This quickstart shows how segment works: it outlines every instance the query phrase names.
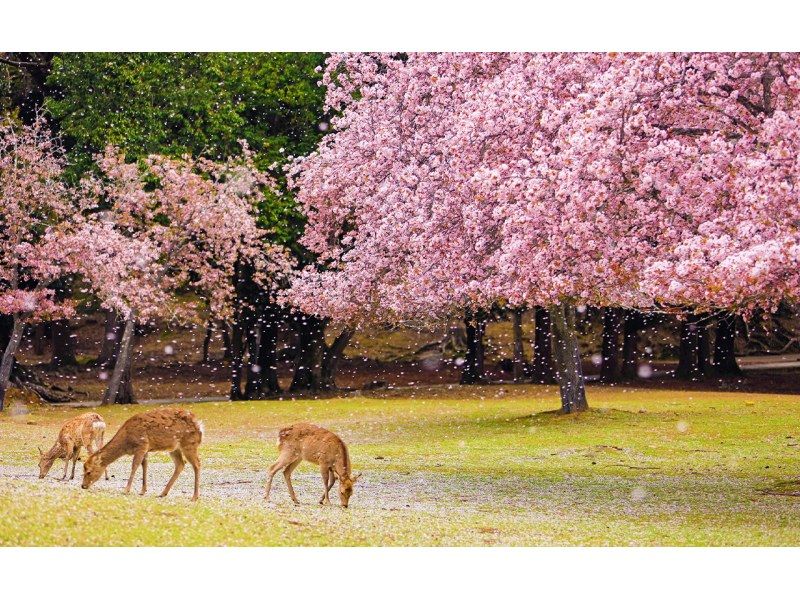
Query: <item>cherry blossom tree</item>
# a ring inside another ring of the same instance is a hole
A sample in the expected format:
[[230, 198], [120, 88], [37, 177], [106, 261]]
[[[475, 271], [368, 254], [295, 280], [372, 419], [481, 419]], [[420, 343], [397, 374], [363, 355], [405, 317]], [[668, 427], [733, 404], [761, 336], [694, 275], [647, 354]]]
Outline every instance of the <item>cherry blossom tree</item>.
[[267, 231], [257, 228], [254, 204], [264, 187], [272, 184], [272, 179], [254, 167], [251, 154], [245, 145], [242, 157], [221, 163], [187, 157], [180, 160], [151, 155], [143, 164], [126, 162], [123, 154], [111, 146], [96, 160], [102, 175], [85, 181], [84, 186], [106, 203], [107, 209], [99, 213], [92, 227], [107, 230], [105, 237], [119, 242], [96, 247], [94, 258], [107, 266], [86, 273], [105, 308], [115, 310], [123, 316], [125, 322], [117, 358], [104, 399], [106, 403], [132, 400], [130, 388], [121, 388], [122, 382], [130, 376], [132, 342], [135, 324], [157, 318], [182, 321], [189, 320], [200, 306], [180, 294], [191, 291], [204, 300], [215, 317], [227, 317], [234, 308], [236, 300], [235, 287], [238, 270], [246, 264], [252, 269], [254, 280], [268, 292], [273, 292], [277, 283], [292, 265], [285, 250], [267, 240]]
[[481, 309], [496, 302], [549, 307], [563, 411], [578, 411], [587, 408], [573, 321], [576, 304], [651, 310], [749, 310], [797, 295], [797, 195], [796, 55], [767, 54], [608, 54], [492, 54], [332, 55], [325, 71], [329, 107], [341, 113], [333, 122], [335, 130], [310, 157], [296, 163], [293, 173], [310, 224], [303, 241], [319, 255], [322, 268], [309, 268], [296, 279], [290, 298], [314, 312], [339, 319], [397, 321], [446, 317], [462, 309]]
[[15, 358], [26, 324], [33, 321], [69, 316], [73, 308], [69, 301], [59, 301], [49, 286], [60, 277], [76, 271], [77, 265], [63, 249], [65, 241], [75, 239], [79, 234], [81, 205], [63, 184], [62, 177], [65, 161], [58, 140], [51, 135], [43, 116], [39, 114], [31, 125], [17, 125], [9, 120], [0, 122], [0, 313], [12, 319], [11, 332], [0, 362], [0, 409], [2, 409]]

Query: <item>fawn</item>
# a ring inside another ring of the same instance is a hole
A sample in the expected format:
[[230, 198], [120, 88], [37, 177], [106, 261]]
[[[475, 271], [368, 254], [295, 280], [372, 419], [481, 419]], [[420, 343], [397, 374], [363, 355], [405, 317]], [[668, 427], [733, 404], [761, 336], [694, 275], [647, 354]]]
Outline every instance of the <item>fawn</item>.
[[299, 502], [292, 487], [291, 474], [301, 461], [305, 460], [320, 466], [324, 490], [319, 504], [331, 504], [328, 494], [338, 477], [340, 483], [339, 492], [342, 507], [347, 508], [354, 484], [362, 474], [351, 476], [351, 464], [347, 448], [343, 441], [333, 432], [309, 423], [298, 423], [280, 430], [278, 439], [279, 455], [277, 460], [270, 468], [267, 482], [265, 498], [268, 502], [273, 478], [277, 471], [282, 469], [292, 501], [297, 505]]
[[74, 479], [76, 463], [79, 457], [80, 449], [84, 446], [90, 455], [100, 449], [103, 443], [103, 437], [106, 425], [103, 419], [99, 414], [91, 412], [77, 416], [66, 421], [63, 425], [53, 446], [46, 453], [39, 447], [39, 458], [40, 479], [45, 477], [58, 457], [64, 459], [64, 472], [60, 480], [66, 479], [69, 462], [72, 461], [72, 470], [69, 480]]
[[155, 451], [168, 451], [175, 465], [173, 474], [160, 496], [165, 498], [183, 469], [187, 459], [194, 469], [194, 492], [192, 500], [197, 500], [199, 493], [200, 462], [198, 451], [204, 432], [202, 423], [188, 410], [168, 407], [154, 410], [135, 415], [128, 419], [109, 442], [101, 449], [91, 455], [84, 464], [84, 476], [81, 488], [87, 489], [97, 480], [108, 465], [124, 455], [133, 455], [132, 469], [125, 491], [129, 494], [137, 468], [142, 465], [142, 486], [141, 495], [147, 492], [147, 453]]

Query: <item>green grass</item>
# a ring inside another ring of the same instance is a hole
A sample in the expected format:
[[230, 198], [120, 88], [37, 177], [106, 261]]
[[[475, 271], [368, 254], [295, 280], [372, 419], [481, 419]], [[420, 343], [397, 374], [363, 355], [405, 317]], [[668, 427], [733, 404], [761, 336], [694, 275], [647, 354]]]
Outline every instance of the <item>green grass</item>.
[[[36, 479], [36, 445], [50, 445], [62, 420], [77, 412], [61, 408], [9, 409], [0, 421], [0, 545], [800, 545], [800, 396], [589, 388], [590, 412], [566, 417], [550, 412], [558, 403], [556, 388], [512, 385], [382, 391], [322, 400], [192, 404], [189, 408], [205, 422], [206, 434], [201, 450], [205, 470], [200, 502], [193, 504], [186, 499], [192, 473], [187, 469], [170, 499], [155, 498], [169, 474], [166, 455], [154, 455], [148, 497], [120, 493], [131, 462], [125, 458], [111, 466], [116, 478], [87, 492], [74, 483]], [[276, 476], [271, 507], [260, 499], [267, 466], [274, 460], [277, 428], [298, 420], [313, 421], [337, 431], [349, 444], [355, 471], [365, 472], [348, 510], [316, 505], [321, 485], [314, 467], [304, 463], [294, 475], [302, 507], [290, 506], [282, 477]], [[127, 417], [146, 406], [98, 408], [113, 433]], [[61, 475], [58, 462], [49, 476]]]

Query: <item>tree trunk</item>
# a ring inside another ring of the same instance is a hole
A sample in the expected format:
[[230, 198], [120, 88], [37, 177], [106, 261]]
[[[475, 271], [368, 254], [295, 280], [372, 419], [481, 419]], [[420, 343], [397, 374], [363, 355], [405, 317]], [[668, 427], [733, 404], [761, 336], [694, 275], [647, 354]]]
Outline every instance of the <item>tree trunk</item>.
[[10, 385], [11, 372], [14, 365], [15, 357], [16, 352], [22, 339], [25, 324], [23, 319], [17, 315], [14, 315], [10, 334], [0, 361], [0, 411], [4, 410], [6, 392]]
[[78, 365], [75, 352], [76, 343], [76, 339], [72, 332], [72, 328], [68, 319], [61, 319], [52, 321], [52, 346], [51, 367], [56, 368]]
[[230, 398], [232, 401], [245, 399], [242, 393], [241, 384], [242, 372], [244, 365], [244, 332], [242, 322], [235, 320], [231, 327], [230, 342], [231, 380]]
[[484, 362], [483, 339], [486, 324], [485, 317], [482, 312], [478, 312], [473, 316], [468, 313], [464, 320], [466, 335], [467, 352], [460, 381], [461, 384], [472, 384], [484, 382]]
[[39, 356], [43, 355], [45, 351], [46, 341], [45, 339], [47, 331], [47, 326], [43, 321], [34, 326], [33, 331], [33, 350], [35, 355]]
[[318, 389], [320, 380], [319, 376], [324, 347], [324, 329], [325, 325], [323, 321], [313, 316], [305, 314], [299, 317], [296, 328], [298, 336], [298, 349], [295, 372], [290, 388], [291, 391], [299, 390]]
[[107, 389], [102, 401], [104, 405], [115, 403], [135, 403], [132, 387], [131, 378], [132, 354], [133, 340], [135, 329], [135, 312], [131, 312], [125, 323], [117, 357]]
[[227, 323], [223, 323], [222, 332], [222, 337], [224, 349], [223, 357], [223, 361], [230, 361], [232, 357], [231, 336], [229, 330], [229, 326]]
[[551, 337], [551, 321], [549, 311], [545, 308], [539, 307], [535, 309], [535, 329], [533, 347], [533, 352], [532, 381], [536, 383], [551, 384], [555, 381], [555, 374], [553, 364], [553, 359]]
[[679, 362], [675, 374], [677, 378], [688, 380], [696, 379], [697, 375], [697, 356], [698, 334], [696, 319], [693, 315], [689, 315], [681, 324], [680, 334], [679, 355]]
[[261, 328], [259, 323], [262, 318], [257, 318], [246, 330], [245, 342], [247, 347], [248, 357], [248, 366], [246, 370], [246, 378], [244, 396], [245, 400], [252, 400], [260, 397], [262, 390], [262, 382], [261, 367], [258, 361], [260, 353], [261, 337]]
[[523, 341], [522, 323], [522, 319], [524, 311], [522, 308], [512, 309], [513, 343], [513, 375], [514, 381], [518, 383], [523, 381], [525, 377], [525, 365]]
[[619, 344], [620, 326], [622, 319], [621, 309], [614, 307], [607, 307], [603, 309], [603, 329], [601, 354], [602, 360], [600, 378], [603, 382], [612, 382], [618, 380], [620, 375], [619, 360]]
[[736, 322], [734, 314], [725, 314], [718, 319], [714, 349], [714, 363], [717, 374], [721, 376], [738, 376], [742, 375], [742, 371], [739, 367], [735, 355]]
[[624, 315], [623, 336], [623, 357], [622, 376], [626, 379], [636, 379], [638, 376], [638, 360], [639, 314], [632, 310], [626, 310]]
[[325, 349], [321, 365], [320, 382], [320, 388], [328, 390], [335, 389], [336, 385], [335, 378], [339, 363], [343, 354], [344, 350], [354, 334], [354, 329], [345, 327], [330, 346]]
[[257, 363], [260, 369], [261, 382], [260, 387], [260, 395], [275, 396], [281, 392], [278, 376], [277, 342], [278, 338], [278, 323], [277, 316], [272, 309], [267, 309], [260, 326], [260, 338]]
[[550, 313], [552, 324], [552, 348], [556, 369], [556, 375], [559, 384], [562, 407], [561, 411], [565, 414], [579, 412], [588, 409], [588, 405], [586, 397], [578, 341], [575, 326], [575, 316], [574, 307], [566, 302], [550, 307]]
[[697, 349], [698, 353], [697, 357], [698, 369], [698, 373], [700, 377], [706, 377], [713, 374], [713, 370], [711, 360], [710, 337], [709, 326], [709, 317], [706, 315], [703, 322], [698, 326]]
[[212, 339], [214, 328], [213, 320], [209, 319], [206, 324], [205, 333], [202, 346], [202, 351], [201, 364], [207, 364], [209, 361], [209, 354], [210, 344]]
[[114, 310], [107, 310], [106, 316], [104, 336], [100, 351], [97, 359], [97, 363], [100, 368], [107, 369], [116, 359], [123, 331], [124, 323]]

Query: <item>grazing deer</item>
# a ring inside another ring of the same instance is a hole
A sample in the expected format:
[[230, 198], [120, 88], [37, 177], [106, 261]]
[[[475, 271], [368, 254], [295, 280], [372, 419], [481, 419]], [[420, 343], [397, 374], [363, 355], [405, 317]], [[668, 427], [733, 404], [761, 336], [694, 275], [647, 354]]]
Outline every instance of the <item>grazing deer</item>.
[[74, 479], [76, 463], [79, 457], [80, 449], [84, 446], [90, 455], [100, 449], [103, 443], [103, 437], [106, 425], [103, 419], [99, 414], [91, 412], [77, 416], [66, 421], [63, 425], [53, 446], [46, 452], [39, 448], [39, 458], [40, 479], [45, 477], [58, 457], [64, 459], [64, 470], [61, 480], [66, 479], [69, 462], [72, 461], [72, 470], [69, 480]]
[[292, 487], [291, 474], [301, 461], [305, 460], [320, 466], [323, 483], [323, 494], [319, 502], [321, 504], [330, 504], [329, 493], [338, 476], [339, 482], [339, 494], [342, 507], [347, 508], [349, 500], [353, 492], [353, 487], [361, 474], [351, 476], [351, 463], [346, 445], [336, 434], [325, 429], [309, 423], [298, 423], [280, 430], [278, 439], [279, 455], [277, 460], [270, 468], [267, 482], [265, 498], [268, 502], [273, 478], [277, 471], [282, 469], [292, 501], [297, 505], [299, 502]]
[[175, 465], [174, 472], [160, 496], [165, 498], [183, 469], [187, 459], [194, 469], [194, 492], [192, 500], [197, 500], [199, 493], [200, 462], [198, 451], [204, 432], [202, 423], [188, 410], [168, 407], [157, 409], [132, 416], [122, 426], [114, 436], [103, 448], [91, 455], [84, 464], [84, 476], [81, 488], [87, 489], [97, 480], [108, 465], [124, 455], [133, 455], [132, 468], [125, 492], [130, 492], [137, 469], [141, 464], [143, 473], [141, 495], [147, 492], [147, 453], [155, 451], [168, 451]]

